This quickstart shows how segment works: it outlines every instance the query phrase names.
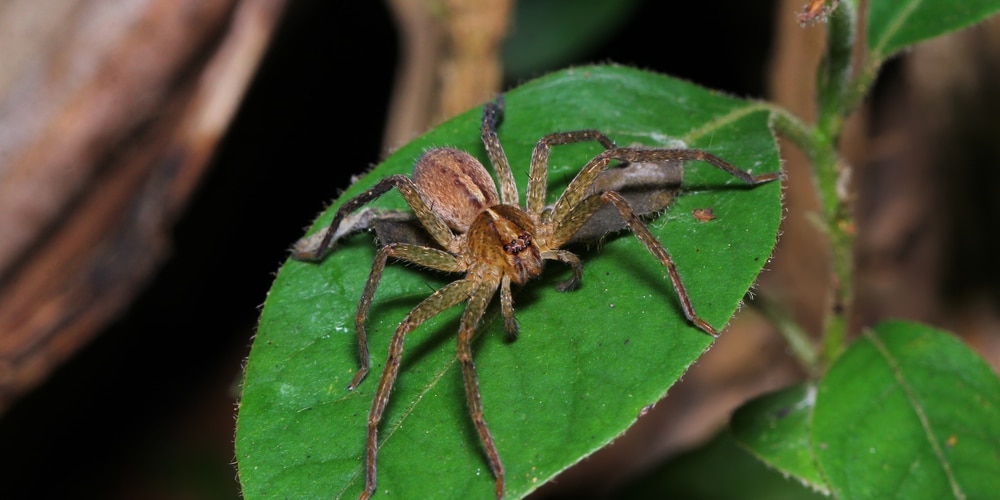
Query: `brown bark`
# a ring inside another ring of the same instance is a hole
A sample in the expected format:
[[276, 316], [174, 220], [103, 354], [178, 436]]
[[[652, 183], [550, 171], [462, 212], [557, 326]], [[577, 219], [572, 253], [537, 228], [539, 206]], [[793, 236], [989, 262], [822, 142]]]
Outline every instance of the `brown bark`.
[[0, 66], [0, 299], [0, 412], [42, 380], [128, 305], [169, 252], [169, 231], [202, 174], [250, 79], [284, 4], [284, 0], [254, 0], [107, 2], [82, 0], [44, 4], [25, 0], [5, 2], [0, 8], [0, 46], [5, 47], [4, 65]]

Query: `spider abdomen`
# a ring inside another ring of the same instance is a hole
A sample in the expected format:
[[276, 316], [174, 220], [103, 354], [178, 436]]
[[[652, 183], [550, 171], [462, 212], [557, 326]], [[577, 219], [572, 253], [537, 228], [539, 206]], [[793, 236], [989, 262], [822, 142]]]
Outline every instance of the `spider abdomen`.
[[488, 172], [478, 160], [468, 153], [454, 148], [437, 148], [425, 152], [415, 163], [412, 178], [419, 191], [433, 211], [451, 228], [460, 232], [466, 232], [477, 216], [485, 209], [499, 203], [499, 197], [494, 183]]
[[541, 251], [534, 236], [535, 232], [535, 225], [527, 214], [519, 208], [508, 205], [495, 205], [482, 211], [472, 224], [467, 234], [469, 250], [474, 259], [500, 271], [515, 283], [522, 284], [541, 273], [542, 269]]

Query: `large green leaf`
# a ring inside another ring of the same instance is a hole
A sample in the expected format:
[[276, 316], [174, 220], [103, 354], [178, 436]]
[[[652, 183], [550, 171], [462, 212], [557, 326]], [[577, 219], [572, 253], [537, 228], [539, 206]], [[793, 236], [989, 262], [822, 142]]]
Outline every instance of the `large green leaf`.
[[[580, 290], [558, 294], [554, 285], [570, 276], [567, 268], [552, 263], [540, 280], [514, 292], [521, 329], [517, 342], [506, 342], [495, 303], [481, 323], [475, 350], [486, 417], [507, 471], [508, 498], [520, 497], [624, 432], [649, 404], [655, 403], [710, 344], [712, 339], [685, 321], [664, 270], [636, 240], [627, 233], [607, 239], [598, 249], [578, 249], [586, 270]], [[368, 321], [373, 373], [353, 393], [344, 390], [358, 366], [352, 318], [375, 251], [369, 234], [348, 238], [320, 264], [289, 261], [281, 268], [266, 301], [246, 372], [237, 431], [237, 457], [246, 498], [321, 498], [358, 496], [363, 484], [366, 419], [391, 334], [406, 313], [428, 294], [455, 278], [400, 265], [388, 266]], [[523, 194], [531, 148], [547, 132], [589, 128], [602, 130], [619, 144], [669, 145], [674, 140], [705, 149], [757, 173], [779, 170], [779, 158], [764, 107], [656, 74], [622, 67], [598, 66], [561, 71], [531, 82], [506, 93], [506, 119], [498, 131]], [[454, 307], [411, 333], [400, 374], [381, 427], [377, 493], [413, 498], [486, 498], [493, 494], [491, 473], [467, 411], [454, 344], [460, 307]], [[781, 212], [778, 182], [749, 188], [707, 164], [689, 163], [682, 195], [668, 211], [649, 223], [652, 230], [672, 253], [698, 314], [721, 330], [772, 251]], [[402, 148], [346, 192], [318, 221], [312, 232], [329, 222], [338, 204], [389, 174], [407, 173], [422, 150], [443, 145], [463, 148], [487, 163], [479, 137], [480, 108], [447, 122]], [[555, 197], [600, 145], [583, 144], [554, 147], [550, 163], [550, 196]], [[392, 191], [374, 205], [391, 208], [406, 208], [400, 196]], [[691, 210], [711, 207], [718, 219], [700, 223]]]
[[868, 23], [867, 40], [870, 57], [873, 61], [880, 61], [911, 45], [967, 26], [984, 19], [1000, 10], [1000, 0], [870, 0], [868, 7]]
[[985, 362], [958, 340], [944, 332], [911, 323], [890, 322], [867, 332], [842, 355], [819, 384], [812, 423], [812, 441], [817, 462], [837, 498], [994, 498], [1000, 471], [1000, 381]]

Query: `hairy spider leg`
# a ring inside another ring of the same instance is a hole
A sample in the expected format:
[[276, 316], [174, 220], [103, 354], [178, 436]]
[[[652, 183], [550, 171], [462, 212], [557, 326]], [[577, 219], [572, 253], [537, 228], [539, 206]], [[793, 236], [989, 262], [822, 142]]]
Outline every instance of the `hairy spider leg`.
[[638, 216], [634, 212], [629, 203], [618, 193], [613, 191], [591, 194], [570, 211], [553, 234], [555, 241], [560, 242], [567, 240], [602, 206], [610, 202], [616, 207], [622, 217], [633, 233], [660, 262], [667, 268], [669, 277], [686, 318], [697, 327], [713, 337], [717, 337], [717, 332], [712, 326], [698, 316], [695, 312], [692, 304], [674, 263], [669, 254]]
[[348, 386], [347, 390], [353, 390], [362, 382], [369, 370], [370, 360], [365, 323], [388, 259], [391, 257], [429, 268], [446, 272], [462, 272], [466, 270], [463, 264], [452, 254], [436, 249], [400, 243], [394, 243], [383, 246], [379, 249], [373, 261], [372, 267], [356, 312], [355, 329], [358, 343], [359, 361], [359, 369]]
[[504, 319], [504, 324], [505, 330], [508, 340], [512, 340], [516, 339], [519, 330], [519, 326], [514, 313], [513, 304], [513, 298], [511, 290], [511, 281], [509, 277], [505, 275], [501, 280], [500, 295], [501, 308]]
[[[582, 279], [583, 269], [582, 263], [576, 255], [566, 250], [547, 250], [540, 253], [542, 260], [557, 260], [570, 266], [572, 271], [572, 277], [556, 285], [557, 291], [566, 292], [577, 289]], [[511, 280], [507, 275], [501, 279], [500, 292], [501, 309], [504, 317], [504, 325], [508, 340], [515, 340], [518, 334], [519, 326], [515, 318], [511, 288]]]
[[295, 258], [301, 260], [317, 261], [323, 258], [328, 250], [334, 236], [344, 217], [396, 187], [423, 226], [434, 240], [444, 248], [449, 249], [455, 248], [455, 235], [438, 215], [434, 213], [424, 200], [413, 181], [408, 176], [397, 174], [382, 179], [371, 188], [346, 202], [339, 208], [330, 225], [326, 228], [326, 232], [321, 242], [314, 252], [301, 252], [296, 254]]
[[369, 415], [366, 452], [366, 472], [365, 489], [360, 497], [362, 500], [370, 498], [374, 494], [376, 486], [376, 463], [378, 447], [378, 427], [388, 402], [390, 393], [398, 374], [402, 357], [405, 336], [428, 319], [461, 302], [467, 300], [475, 284], [472, 280], [461, 279], [439, 289], [415, 307], [403, 320], [394, 333], [390, 342], [389, 353]]
[[606, 203], [600, 197], [600, 193], [594, 193], [584, 199], [576, 205], [566, 214], [560, 219], [553, 219], [553, 224], [556, 226], [552, 233], [550, 245], [557, 247], [562, 246], [567, 241]]
[[[557, 225], [561, 225], [564, 219], [575, 210], [587, 194], [588, 188], [602, 172], [608, 168], [612, 159], [634, 163], [641, 162], [693, 161], [704, 161], [751, 185], [761, 184], [780, 178], [781, 172], [774, 172], [755, 175], [746, 172], [714, 155], [701, 150], [689, 149], [650, 149], [629, 147], [609, 149], [599, 154], [589, 161], [571, 182], [552, 208], [551, 220]], [[561, 246], [565, 241], [552, 242], [552, 246]]]
[[498, 138], [496, 130], [504, 115], [504, 100], [502, 94], [493, 102], [488, 103], [484, 106], [481, 129], [481, 138], [499, 182], [501, 203], [514, 206], [520, 205], [516, 183], [508, 159]]
[[550, 154], [551, 146], [591, 141], [597, 141], [606, 149], [612, 149], [616, 147], [613, 141], [600, 131], [594, 130], [580, 130], [576, 131], [551, 133], [543, 137], [536, 143], [531, 156], [528, 192], [526, 205], [528, 213], [540, 215], [539, 223], [547, 222], [549, 219], [545, 210], [545, 199], [547, 190], [548, 162]]
[[625, 198], [615, 191], [607, 191], [600, 195], [600, 199], [606, 202], [613, 203], [634, 234], [643, 244], [667, 269], [671, 283], [675, 291], [685, 316], [694, 325], [706, 333], [714, 337], [718, 337], [717, 330], [697, 315], [675, 265], [670, 255], [642, 221], [635, 213]]
[[621, 195], [612, 191], [585, 196], [589, 187], [601, 172], [607, 169], [612, 159], [630, 162], [655, 162], [695, 160], [704, 161], [751, 185], [769, 182], [780, 177], [781, 173], [750, 174], [711, 154], [700, 150], [670, 149], [615, 148], [604, 151], [591, 160], [570, 183], [551, 211], [551, 219], [555, 226], [551, 240], [545, 243], [556, 248], [562, 245], [605, 203], [613, 203], [632, 231], [655, 257], [667, 268], [669, 277], [680, 302], [683, 313], [690, 322], [709, 335], [717, 337], [717, 330], [697, 315], [674, 263], [668, 252], [649, 230]]
[[476, 332], [476, 327], [483, 315], [496, 290], [498, 283], [494, 281], [486, 281], [476, 289], [469, 297], [468, 305], [462, 316], [457, 343], [458, 358], [461, 364], [467, 401], [471, 416], [485, 450], [493, 474], [496, 479], [495, 486], [496, 496], [498, 500], [502, 498], [504, 493], [504, 469], [502, 464], [492, 436], [485, 421], [481, 397], [478, 385], [478, 379], [472, 355], [471, 344]]
[[579, 258], [571, 251], [561, 250], [548, 250], [541, 253], [542, 260], [556, 260], [564, 263], [570, 266], [572, 271], [572, 277], [556, 285], [556, 290], [562, 292], [572, 291], [578, 288], [582, 279], [583, 267]]

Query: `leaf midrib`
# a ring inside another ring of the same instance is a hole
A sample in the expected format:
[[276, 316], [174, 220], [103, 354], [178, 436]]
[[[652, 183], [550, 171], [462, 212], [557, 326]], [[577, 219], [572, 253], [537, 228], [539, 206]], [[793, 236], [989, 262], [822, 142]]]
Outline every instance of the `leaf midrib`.
[[897, 360], [877, 335], [871, 330], [865, 330], [865, 337], [877, 350], [891, 370], [894, 377], [909, 401], [912, 408], [921, 424], [925, 436], [930, 445], [939, 464], [942, 468], [948, 480], [955, 498], [965, 499], [965, 495], [957, 481], [933, 431], [932, 425], [923, 409], [923, 406], [912, 387], [905, 378]]

